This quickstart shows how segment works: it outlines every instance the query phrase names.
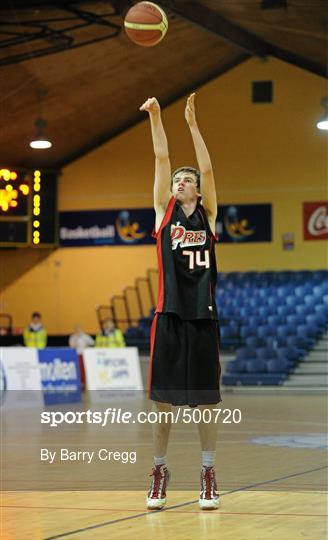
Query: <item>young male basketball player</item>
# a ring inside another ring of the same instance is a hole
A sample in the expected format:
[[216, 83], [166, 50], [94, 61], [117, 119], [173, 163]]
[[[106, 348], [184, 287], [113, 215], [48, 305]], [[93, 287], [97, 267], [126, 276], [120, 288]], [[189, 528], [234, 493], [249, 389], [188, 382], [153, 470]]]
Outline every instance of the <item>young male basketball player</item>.
[[[156, 98], [149, 98], [139, 109], [149, 113], [155, 160], [154, 206], [156, 214], [154, 234], [157, 240], [157, 249], [159, 268], [159, 296], [151, 334], [151, 352], [149, 376], [149, 397], [154, 401], [157, 411], [171, 411], [171, 405], [199, 407], [201, 420], [198, 424], [202, 450], [201, 486], [199, 504], [201, 509], [216, 509], [219, 503], [214, 467], [217, 426], [212, 409], [221, 401], [219, 385], [220, 375], [218, 318], [215, 297], [217, 274], [214, 245], [217, 204], [214, 178], [210, 157], [196, 122], [194, 97], [193, 93], [187, 100], [185, 115], [193, 140], [199, 171], [191, 167], [182, 167], [176, 170], [172, 176], [167, 141], [161, 119], [160, 107]], [[147, 508], [152, 509], [162, 509], [166, 502], [166, 489], [170, 475], [166, 465], [166, 454], [171, 424], [170, 420], [157, 423], [154, 427], [154, 447], [155, 453], [151, 484], [147, 498]], [[204, 409], [210, 409], [212, 420], [206, 424], [209, 418], [203, 415]]]

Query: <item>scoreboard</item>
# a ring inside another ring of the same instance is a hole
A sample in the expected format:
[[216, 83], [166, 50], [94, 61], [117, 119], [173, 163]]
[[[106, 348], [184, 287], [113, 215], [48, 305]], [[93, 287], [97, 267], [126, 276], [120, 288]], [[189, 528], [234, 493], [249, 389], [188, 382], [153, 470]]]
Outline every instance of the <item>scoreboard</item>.
[[18, 247], [22, 246], [47, 247], [57, 244], [57, 181], [58, 171], [12, 169], [6, 168], [0, 168], [0, 247]]

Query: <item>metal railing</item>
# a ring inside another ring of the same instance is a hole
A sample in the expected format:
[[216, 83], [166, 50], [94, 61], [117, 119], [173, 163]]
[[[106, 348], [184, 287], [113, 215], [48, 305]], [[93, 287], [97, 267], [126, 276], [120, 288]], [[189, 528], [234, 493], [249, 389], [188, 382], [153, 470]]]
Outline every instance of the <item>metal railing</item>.
[[105, 321], [109, 319], [113, 320], [115, 326], [125, 332], [128, 327], [134, 326], [138, 326], [139, 319], [145, 317], [149, 317], [151, 309], [156, 305], [158, 290], [158, 273], [157, 269], [148, 269], [146, 277], [139, 277], [135, 279], [135, 286], [126, 286], [121, 295], [115, 295], [111, 297], [109, 305], [100, 305], [96, 307], [97, 318], [100, 328]]

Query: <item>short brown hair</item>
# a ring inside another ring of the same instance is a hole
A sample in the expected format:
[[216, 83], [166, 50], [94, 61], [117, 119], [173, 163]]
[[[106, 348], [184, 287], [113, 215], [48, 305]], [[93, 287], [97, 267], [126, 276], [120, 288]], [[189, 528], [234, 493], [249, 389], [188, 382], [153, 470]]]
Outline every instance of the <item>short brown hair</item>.
[[172, 188], [174, 178], [178, 173], [182, 172], [191, 173], [195, 176], [197, 189], [200, 190], [200, 171], [192, 167], [187, 166], [183, 166], [175, 170], [172, 175], [171, 180], [171, 190]]

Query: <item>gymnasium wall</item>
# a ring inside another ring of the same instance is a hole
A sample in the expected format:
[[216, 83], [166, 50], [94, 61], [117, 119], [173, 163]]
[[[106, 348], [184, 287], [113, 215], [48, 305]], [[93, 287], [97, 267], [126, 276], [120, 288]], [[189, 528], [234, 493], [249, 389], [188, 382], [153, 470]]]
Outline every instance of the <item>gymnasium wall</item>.
[[[324, 113], [319, 101], [327, 93], [324, 79], [273, 58], [265, 62], [253, 58], [197, 90], [196, 101], [199, 124], [210, 150], [215, 171], [219, 204], [268, 202], [273, 204], [273, 243], [233, 245], [217, 245], [219, 269], [223, 271], [244, 270], [323, 268], [326, 264], [327, 251], [325, 241], [302, 241], [302, 201], [321, 201], [326, 198], [327, 160], [326, 134], [315, 129], [315, 121]], [[111, 295], [119, 293], [125, 286], [133, 283], [135, 277], [144, 275], [147, 269], [156, 266], [155, 247], [132, 247], [66, 248], [48, 252], [25, 250], [1, 253], [2, 292], [0, 310], [13, 313], [15, 326], [25, 325], [34, 309], [42, 311], [45, 324], [51, 333], [69, 333], [75, 323], [80, 323], [89, 332], [97, 331], [95, 304], [106, 304]], [[149, 125], [146, 120], [64, 168], [60, 181], [59, 198], [59, 210], [152, 207], [153, 159]], [[185, 98], [164, 109], [163, 118], [168, 137], [173, 168], [186, 164], [196, 165], [191, 139], [184, 117]], [[251, 83], [255, 80], [274, 80], [274, 104], [252, 104], [250, 99]], [[283, 252], [281, 237], [286, 232], [295, 232], [295, 250]], [[145, 91], [145, 99], [153, 94], [149, 88], [149, 96]]]

